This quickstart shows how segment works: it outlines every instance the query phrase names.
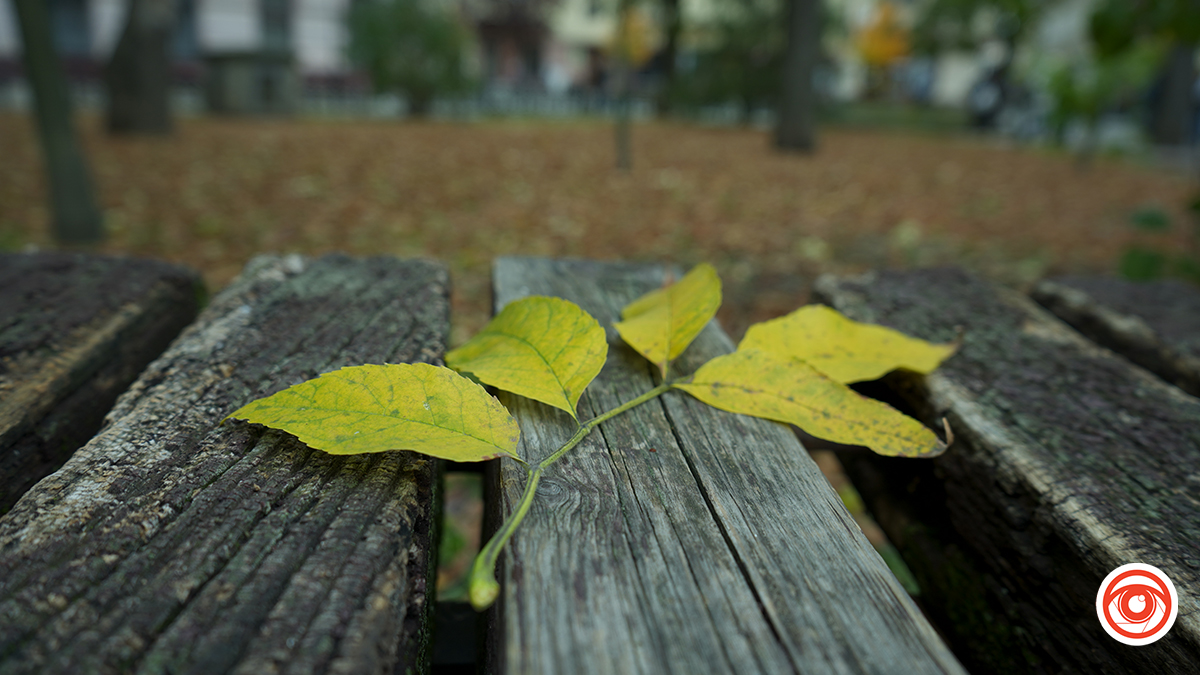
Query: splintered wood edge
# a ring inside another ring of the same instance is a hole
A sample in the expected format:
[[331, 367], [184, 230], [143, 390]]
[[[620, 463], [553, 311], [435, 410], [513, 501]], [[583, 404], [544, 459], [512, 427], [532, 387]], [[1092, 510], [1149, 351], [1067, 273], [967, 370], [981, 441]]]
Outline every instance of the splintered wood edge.
[[1082, 289], [1050, 280], [1042, 280], [1031, 291], [1032, 298], [1043, 307], [1090, 338], [1147, 368], [1193, 395], [1200, 395], [1200, 359], [1180, 352], [1162, 339], [1154, 329], [1139, 316], [1123, 313], [1111, 308]]

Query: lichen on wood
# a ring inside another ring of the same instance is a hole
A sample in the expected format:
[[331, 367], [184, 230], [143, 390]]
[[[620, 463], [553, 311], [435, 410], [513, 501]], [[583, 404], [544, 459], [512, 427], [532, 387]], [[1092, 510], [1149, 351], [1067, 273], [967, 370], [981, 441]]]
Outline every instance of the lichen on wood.
[[162, 262], [71, 253], [0, 254], [0, 515], [9, 509], [28, 488], [58, 467], [96, 432], [117, 397], [195, 316], [204, 289], [196, 272]]

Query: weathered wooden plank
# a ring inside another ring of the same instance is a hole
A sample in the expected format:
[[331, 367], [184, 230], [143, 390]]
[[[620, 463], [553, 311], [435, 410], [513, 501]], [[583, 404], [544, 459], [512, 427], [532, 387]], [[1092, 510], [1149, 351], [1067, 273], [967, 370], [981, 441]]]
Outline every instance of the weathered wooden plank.
[[1092, 340], [1117, 352], [1193, 395], [1200, 396], [1200, 288], [1180, 281], [1133, 282], [1121, 279], [1098, 277], [1063, 277], [1041, 282], [1033, 288], [1031, 297]]
[[409, 453], [338, 457], [311, 450], [286, 435], [240, 423], [219, 424], [224, 416], [250, 400], [341, 366], [373, 362], [433, 361], [441, 355], [448, 326], [447, 273], [435, 263], [331, 256], [312, 261], [294, 257], [257, 259], [122, 396], [103, 430], [58, 471], [40, 482], [0, 521], [0, 673], [253, 673], [292, 672], [363, 673], [420, 670], [427, 661], [427, 614], [436, 529], [430, 513], [436, 502], [436, 461]]
[[[502, 561], [502, 599], [495, 613], [490, 654], [493, 667], [508, 673], [958, 673], [961, 669], [863, 536], [794, 435], [786, 426], [717, 411], [677, 391], [607, 422], [543, 476], [533, 508]], [[581, 305], [609, 329], [609, 363], [581, 400], [580, 419], [590, 418], [653, 387], [650, 365], [621, 343], [611, 326], [623, 304], [663, 283], [665, 270], [659, 266], [506, 258], [495, 263], [494, 282], [496, 308], [522, 296], [542, 294], [562, 296]], [[504, 398], [522, 425], [522, 455], [535, 461], [555, 450], [574, 430], [569, 416], [519, 397]], [[731, 350], [731, 343], [714, 322], [681, 359], [681, 372], [690, 372], [706, 359]], [[498, 467], [499, 497], [491, 503], [509, 514], [523, 487], [524, 473], [513, 462]]]
[[100, 428], [104, 416], [137, 375], [196, 316], [203, 286], [196, 272], [157, 261], [50, 252], [29, 254], [0, 254], [0, 515], [9, 509], [28, 488], [58, 467]]
[[[965, 330], [962, 349], [929, 378], [894, 377], [886, 381], [932, 423], [945, 415], [959, 440], [931, 465], [870, 461], [876, 486], [859, 484], [869, 501], [886, 491], [894, 502], [915, 508], [915, 521], [907, 514], [882, 513], [881, 522], [909, 559], [928, 605], [951, 620], [942, 627], [970, 651], [964, 663], [1013, 672], [1070, 672], [1193, 673], [1200, 660], [1200, 548], [1200, 473], [1200, 401], [1090, 342], [1020, 294], [993, 287], [956, 269], [877, 273], [856, 279], [820, 278], [816, 295], [853, 318], [884, 324], [927, 339], [945, 341]], [[1117, 566], [1133, 562], [1152, 564], [1166, 572], [1180, 591], [1178, 620], [1168, 636], [1151, 645], [1134, 648], [1116, 642], [1103, 632], [1095, 613], [1095, 596], [1104, 577]], [[864, 475], [848, 461], [852, 478]]]

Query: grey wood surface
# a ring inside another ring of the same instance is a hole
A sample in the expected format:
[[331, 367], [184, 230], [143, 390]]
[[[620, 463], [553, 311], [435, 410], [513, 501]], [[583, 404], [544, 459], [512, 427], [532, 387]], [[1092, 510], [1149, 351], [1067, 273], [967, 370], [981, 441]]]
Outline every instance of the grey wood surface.
[[420, 669], [427, 656], [427, 621], [437, 527], [432, 517], [437, 498], [436, 461], [404, 452], [337, 457], [309, 449], [287, 435], [238, 422], [220, 421], [244, 403], [336, 368], [365, 363], [435, 361], [442, 354], [448, 326], [448, 277], [437, 263], [331, 256], [318, 259], [266, 257], [253, 260], [238, 280], [222, 291], [162, 357], [152, 363], [110, 413], [106, 427], [55, 473], [35, 485], [0, 522], [0, 673], [378, 673]]
[[[718, 411], [679, 392], [670, 393], [607, 422], [543, 476], [532, 510], [501, 561], [502, 595], [492, 619], [491, 668], [508, 673], [955, 673], [964, 672], [878, 556], [792, 432], [783, 425]], [[580, 418], [586, 420], [653, 387], [652, 366], [621, 343], [611, 325], [626, 302], [664, 283], [664, 268], [654, 265], [501, 258], [494, 267], [495, 309], [527, 295], [556, 295], [576, 302], [606, 326], [610, 346], [607, 366], [581, 399]], [[554, 451], [574, 430], [568, 415], [518, 396], [503, 397], [522, 425], [521, 455], [535, 461]], [[709, 358], [732, 350], [728, 339], [714, 321], [679, 360], [678, 372], [689, 373]], [[518, 500], [525, 476], [518, 464], [501, 462], [493, 484], [500, 494], [491, 503], [506, 515]]]
[[1200, 287], [1174, 280], [1138, 282], [1102, 277], [1061, 277], [1039, 282], [1031, 292], [1031, 297], [1092, 340], [1113, 350], [1193, 395], [1200, 396]]
[[106, 413], [138, 374], [197, 315], [203, 285], [195, 271], [157, 261], [54, 252], [26, 254], [0, 254], [0, 515], [9, 509], [28, 488], [58, 467], [99, 429]]
[[[887, 380], [929, 423], [946, 416], [958, 440], [931, 468], [872, 460], [876, 486], [859, 486], [871, 501], [885, 485], [897, 503], [915, 505], [919, 525], [886, 512], [881, 521], [902, 549], [924, 551], [910, 561], [929, 605], [952, 619], [945, 625], [953, 641], [973, 650], [963, 661], [1003, 672], [1065, 672], [1194, 673], [1200, 660], [1200, 473], [1200, 401], [1089, 341], [1024, 296], [985, 283], [956, 269], [877, 273], [854, 279], [821, 278], [815, 296], [855, 319], [888, 325], [925, 339], [945, 342], [964, 330], [961, 350], [927, 378], [896, 376]], [[1169, 635], [1154, 644], [1133, 648], [1114, 641], [1101, 629], [1094, 602], [1102, 580], [1114, 567], [1135, 562], [1155, 565], [1167, 573], [1179, 591], [1179, 616]]]

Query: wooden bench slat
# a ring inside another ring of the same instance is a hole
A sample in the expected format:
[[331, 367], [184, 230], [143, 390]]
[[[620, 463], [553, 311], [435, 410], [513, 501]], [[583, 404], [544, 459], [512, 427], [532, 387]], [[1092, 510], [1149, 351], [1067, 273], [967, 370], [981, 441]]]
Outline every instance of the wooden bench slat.
[[224, 416], [248, 401], [336, 368], [368, 362], [432, 361], [441, 355], [448, 328], [447, 273], [436, 263], [331, 256], [311, 261], [293, 257], [256, 259], [119, 401], [105, 429], [59, 470], [39, 483], [0, 522], [0, 672], [258, 673], [292, 669], [302, 672], [379, 672], [427, 664], [427, 617], [435, 541], [436, 461], [409, 453], [338, 457], [308, 449], [289, 436], [240, 423], [219, 424]]
[[[821, 278], [815, 295], [853, 318], [888, 325], [925, 339], [947, 341], [965, 328], [962, 349], [929, 378], [894, 376], [887, 381], [931, 424], [945, 415], [959, 440], [925, 472], [919, 465], [870, 459], [876, 477], [895, 494], [917, 502], [921, 521], [946, 521], [944, 545], [936, 551], [937, 524], [917, 537], [893, 527], [888, 532], [927, 552], [910, 561], [918, 580], [946, 603], [981, 603], [966, 611], [977, 619], [945, 625], [962, 642], [978, 650], [968, 662], [994, 668], [1043, 669], [1047, 672], [1193, 672], [1200, 661], [1200, 548], [1200, 506], [1195, 499], [1200, 483], [1200, 401], [1088, 341], [1022, 295], [991, 286], [960, 271], [947, 269], [870, 274], [856, 279]], [[1104, 577], [1116, 567], [1134, 561], [1162, 568], [1180, 591], [1178, 619], [1168, 635], [1152, 645], [1130, 648], [1104, 634], [1095, 612], [1095, 596]]]
[[118, 396], [150, 361], [157, 357], [198, 312], [202, 285], [196, 272], [157, 261], [50, 252], [30, 254], [0, 254], [0, 515], [9, 509], [28, 488], [54, 470], [95, 433]]
[[[803, 672], [808, 673], [959, 673], [961, 668], [887, 569], [793, 434], [783, 425], [717, 411], [676, 391], [604, 423], [544, 476], [530, 514], [509, 545], [499, 576], [503, 585], [489, 657], [494, 667], [509, 673]], [[651, 366], [622, 344], [610, 326], [623, 304], [663, 283], [665, 270], [659, 266], [506, 258], [496, 261], [494, 280], [496, 309], [517, 298], [540, 294], [562, 296], [579, 304], [609, 329], [609, 363], [581, 400], [580, 418], [585, 420], [652, 388]], [[516, 396], [502, 397], [521, 423], [523, 456], [536, 460], [554, 450], [574, 429], [568, 415]], [[519, 498], [525, 474], [515, 463], [501, 462], [491, 504], [507, 515]], [[733, 346], [713, 322], [681, 359], [685, 372]]]
[[1034, 287], [1031, 296], [1061, 319], [1094, 341], [1119, 353], [1193, 395], [1200, 396], [1200, 288], [1180, 281], [1133, 282], [1121, 279], [1098, 277], [1062, 277], [1041, 282]]

